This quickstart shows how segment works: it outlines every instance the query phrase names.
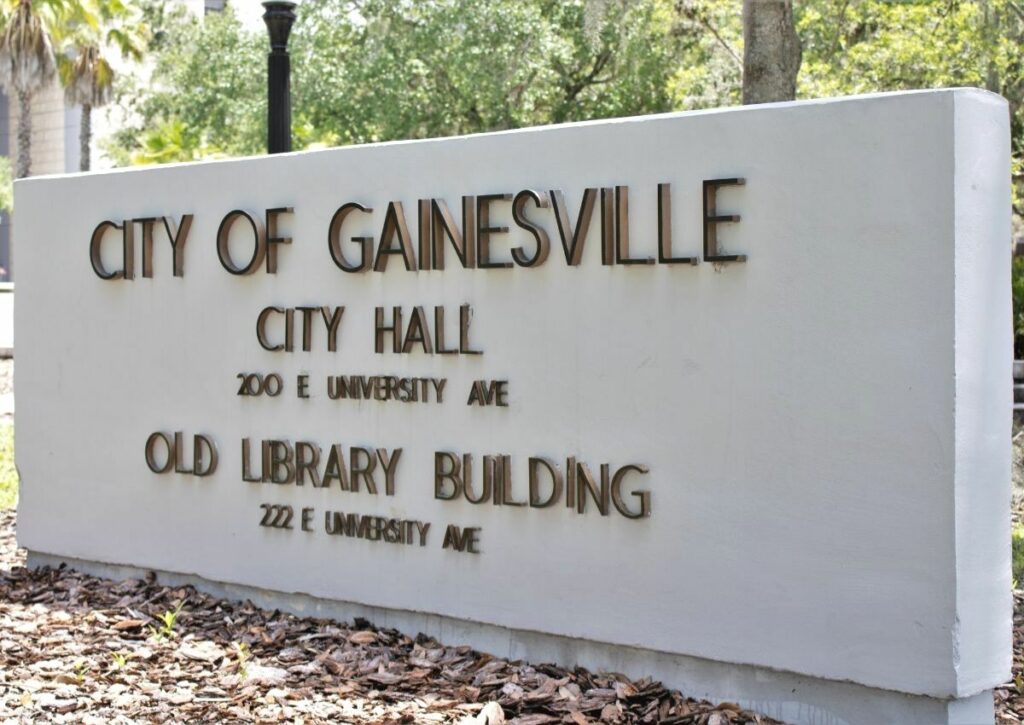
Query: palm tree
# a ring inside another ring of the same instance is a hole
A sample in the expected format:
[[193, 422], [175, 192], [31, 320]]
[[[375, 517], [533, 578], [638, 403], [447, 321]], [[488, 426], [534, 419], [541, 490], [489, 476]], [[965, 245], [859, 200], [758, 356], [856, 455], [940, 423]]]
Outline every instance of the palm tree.
[[47, 20], [53, 18], [53, 11], [64, 4], [62, 0], [15, 0], [15, 4], [8, 0], [8, 4], [4, 27], [0, 39], [0, 83], [7, 92], [17, 97], [19, 111], [17, 133], [18, 155], [16, 169], [17, 179], [29, 176], [31, 162], [31, 96], [52, 79], [55, 73], [55, 60]]
[[90, 170], [91, 140], [91, 112], [93, 108], [105, 105], [111, 100], [114, 71], [102, 55], [97, 45], [89, 44], [78, 48], [76, 57], [60, 65], [62, 83], [65, 87], [65, 98], [69, 103], [81, 105], [80, 130], [80, 171]]
[[60, 38], [61, 44], [68, 48], [68, 53], [58, 55], [58, 64], [67, 102], [81, 106], [80, 147], [80, 171], [90, 170], [91, 124], [92, 109], [110, 103], [115, 73], [104, 53], [104, 48], [115, 47], [123, 56], [137, 60], [141, 59], [146, 33], [145, 27], [137, 20], [127, 5], [119, 0], [106, 0], [97, 6], [94, 14], [100, 22], [96, 25], [85, 22], [65, 24], [66, 34]]

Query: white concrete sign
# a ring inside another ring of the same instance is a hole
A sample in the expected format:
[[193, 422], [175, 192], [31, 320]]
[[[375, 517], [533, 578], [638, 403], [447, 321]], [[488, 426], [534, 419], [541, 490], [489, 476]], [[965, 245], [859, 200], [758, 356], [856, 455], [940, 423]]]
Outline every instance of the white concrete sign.
[[[19, 542], [37, 555], [142, 568], [409, 614], [563, 637], [721, 663], [750, 665], [943, 700], [982, 694], [1009, 675], [1010, 623], [1008, 527], [1010, 362], [1008, 117], [1003, 99], [961, 89], [627, 119], [502, 133], [17, 182]], [[711, 695], [744, 698], [725, 684]]]

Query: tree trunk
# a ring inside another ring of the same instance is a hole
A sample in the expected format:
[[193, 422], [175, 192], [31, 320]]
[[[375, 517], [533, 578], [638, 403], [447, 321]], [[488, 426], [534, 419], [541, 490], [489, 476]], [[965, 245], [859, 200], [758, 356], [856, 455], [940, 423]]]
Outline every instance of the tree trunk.
[[81, 108], [80, 131], [80, 171], [86, 172], [90, 170], [91, 124], [91, 116], [92, 106], [89, 104], [83, 104]]
[[987, 59], [985, 89], [995, 93], [1001, 93], [1000, 84], [994, 61], [997, 51], [999, 27], [999, 14], [990, 4], [990, 0], [982, 0], [980, 4], [982, 9], [982, 33], [985, 46], [985, 55]]
[[742, 95], [744, 104], [755, 104], [796, 99], [796, 80], [802, 57], [801, 45], [794, 26], [792, 6], [792, 0], [743, 0], [743, 24], [744, 46]]
[[32, 127], [31, 108], [31, 92], [25, 91], [18, 91], [19, 116], [18, 120], [17, 137], [18, 151], [16, 169], [16, 178], [24, 178], [29, 176], [31, 163], [31, 131]]

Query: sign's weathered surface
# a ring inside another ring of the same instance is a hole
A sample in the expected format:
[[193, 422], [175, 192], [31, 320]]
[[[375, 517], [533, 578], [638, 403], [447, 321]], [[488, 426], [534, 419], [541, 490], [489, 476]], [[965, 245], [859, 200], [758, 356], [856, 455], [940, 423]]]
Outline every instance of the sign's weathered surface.
[[18, 182], [19, 338], [17, 451], [23, 486], [19, 516], [20, 543], [38, 553], [198, 575], [208, 579], [779, 670], [941, 698], [970, 696], [1002, 681], [1009, 663], [1008, 504], [1010, 389], [1008, 129], [1005, 103], [979, 91], [946, 91], [632, 119], [471, 137]]

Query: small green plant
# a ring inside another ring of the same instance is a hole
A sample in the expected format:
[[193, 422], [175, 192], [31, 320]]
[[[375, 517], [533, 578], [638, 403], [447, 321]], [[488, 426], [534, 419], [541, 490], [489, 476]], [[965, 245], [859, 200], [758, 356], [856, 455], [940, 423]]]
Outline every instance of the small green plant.
[[245, 643], [233, 642], [233, 646], [235, 651], [238, 664], [238, 673], [243, 680], [248, 678], [247, 663], [251, 657], [251, 653], [247, 644]]
[[74, 665], [75, 678], [79, 683], [83, 682], [87, 673], [90, 669], [89, 663], [83, 660], [79, 660]]
[[153, 637], [159, 641], [169, 638], [173, 634], [176, 623], [184, 603], [179, 603], [173, 611], [166, 611], [155, 618], [162, 624], [159, 628], [151, 625], [149, 628]]
[[1016, 589], [1024, 582], [1024, 525], [1013, 526], [1012, 535], [1012, 566], [1013, 588]]
[[111, 655], [112, 659], [112, 668], [115, 672], [123, 669], [127, 666], [128, 656], [120, 653], [114, 653]]
[[19, 481], [14, 458], [14, 424], [5, 423], [0, 425], [0, 509], [12, 507], [17, 503]]

